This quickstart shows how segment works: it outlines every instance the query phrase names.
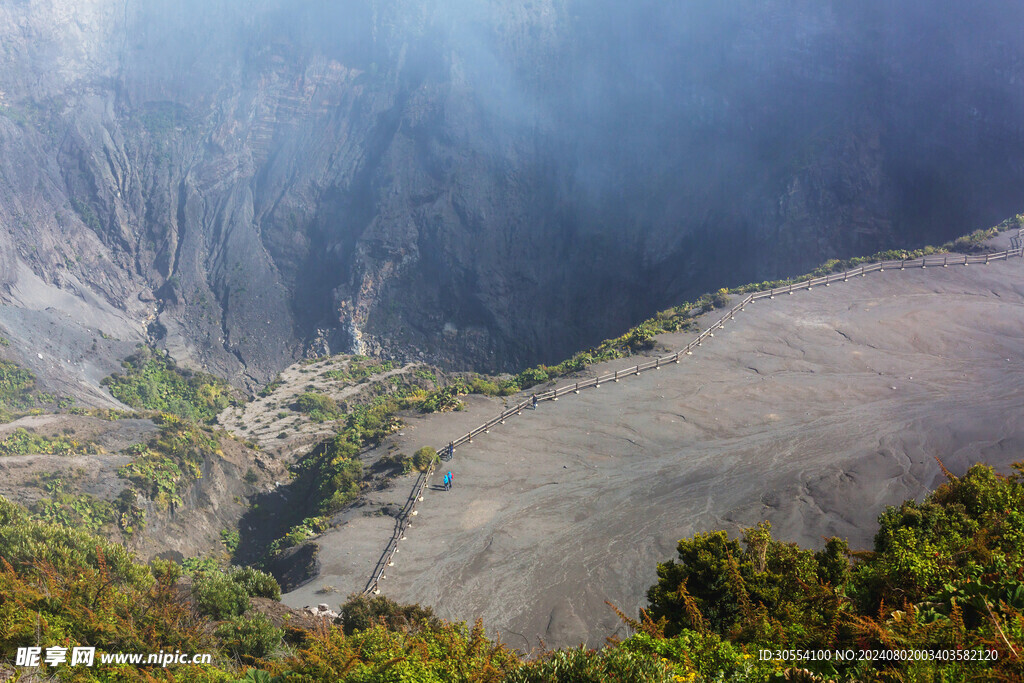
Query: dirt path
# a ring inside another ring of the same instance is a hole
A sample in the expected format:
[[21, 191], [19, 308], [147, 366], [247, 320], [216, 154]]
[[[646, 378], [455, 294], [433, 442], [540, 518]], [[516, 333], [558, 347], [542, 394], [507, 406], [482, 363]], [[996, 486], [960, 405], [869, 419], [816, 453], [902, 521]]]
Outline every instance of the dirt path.
[[[818, 546], [823, 536], [840, 535], [858, 547], [869, 545], [877, 515], [886, 505], [923, 494], [940, 481], [936, 454], [956, 473], [978, 459], [1003, 467], [1024, 453], [1024, 427], [1017, 419], [1024, 396], [1024, 267], [1016, 260], [981, 267], [895, 271], [755, 303], [685, 362], [542, 405], [460, 448], [452, 465], [457, 484], [452, 492], [429, 492], [381, 588], [390, 598], [432, 605], [444, 617], [471, 620], [479, 616], [514, 646], [598, 644], [620, 627], [605, 599], [634, 614], [655, 578], [655, 563], [672, 557], [678, 538], [717, 528], [735, 529], [768, 518], [781, 538]], [[344, 594], [362, 588], [392, 529], [391, 518], [363, 518], [322, 537], [322, 578], [284, 598], [296, 606], [324, 601], [315, 588], [328, 583]], [[415, 419], [399, 439], [407, 447], [445, 442], [501, 411], [501, 401], [476, 399], [464, 413]], [[401, 480], [380, 495], [402, 502], [412, 482]], [[682, 347], [692, 335], [666, 335], [660, 340], [671, 348]], [[604, 373], [616, 365], [592, 369]]]

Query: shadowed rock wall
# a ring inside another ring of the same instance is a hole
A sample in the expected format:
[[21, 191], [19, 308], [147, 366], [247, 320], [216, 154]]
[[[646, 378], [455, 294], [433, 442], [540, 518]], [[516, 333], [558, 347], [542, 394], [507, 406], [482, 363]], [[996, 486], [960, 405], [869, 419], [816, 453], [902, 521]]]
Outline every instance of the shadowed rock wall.
[[1019, 212], [1024, 166], [1024, 64], [1020, 6], [1003, 1], [971, 4], [847, 2], [627, 3], [572, 0], [492, 3], [417, 0], [202, 2], [198, 0], [25, 0], [0, 6], [0, 304], [0, 327], [22, 344], [9, 321], [13, 308], [46, 311], [52, 325], [101, 328], [71, 310], [82, 305], [122, 340], [157, 339], [179, 359], [249, 384], [262, 382], [300, 354], [356, 349], [489, 371], [556, 360], [704, 289], [807, 269], [826, 258], [944, 239]]

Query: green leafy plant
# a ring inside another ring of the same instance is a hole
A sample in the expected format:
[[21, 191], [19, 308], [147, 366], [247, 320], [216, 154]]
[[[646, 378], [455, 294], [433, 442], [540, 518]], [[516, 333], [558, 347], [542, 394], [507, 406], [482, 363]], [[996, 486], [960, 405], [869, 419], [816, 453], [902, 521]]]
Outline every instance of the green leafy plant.
[[82, 442], [63, 435], [59, 436], [45, 436], [33, 433], [19, 427], [11, 434], [0, 441], [0, 456], [35, 454], [75, 455], [86, 454], [98, 454], [102, 452], [101, 447], [93, 442], [87, 441]]
[[323, 394], [311, 391], [307, 391], [298, 396], [295, 405], [295, 409], [302, 413], [306, 414], [315, 421], [322, 422], [339, 418], [342, 414], [340, 408], [333, 398]]
[[215, 633], [222, 641], [226, 649], [234, 656], [245, 661], [252, 661], [267, 657], [281, 642], [284, 632], [272, 625], [265, 615], [258, 613], [248, 616], [239, 616], [233, 617], [217, 627]]
[[415, 452], [412, 459], [412, 465], [414, 469], [423, 472], [427, 471], [432, 463], [436, 460], [438, 456], [437, 452], [433, 447], [425, 446]]
[[147, 346], [141, 346], [136, 354], [122, 362], [124, 373], [115, 373], [100, 382], [108, 387], [111, 395], [129, 406], [165, 412], [196, 422], [210, 422], [231, 403], [231, 391], [224, 381], [207, 373], [195, 372], [180, 368], [164, 353]]

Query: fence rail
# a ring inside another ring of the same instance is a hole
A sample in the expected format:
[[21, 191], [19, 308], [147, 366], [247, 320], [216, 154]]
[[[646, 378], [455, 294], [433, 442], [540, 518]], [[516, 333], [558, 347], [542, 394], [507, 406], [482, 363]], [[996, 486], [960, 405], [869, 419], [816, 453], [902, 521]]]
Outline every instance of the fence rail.
[[[868, 273], [917, 268], [961, 266], [989, 263], [1014, 257], [1024, 257], [1024, 229], [1020, 229], [1009, 250], [979, 255], [955, 254], [941, 254], [903, 260], [888, 260], [865, 265], [852, 269], [749, 294], [683, 348], [670, 354], [636, 364], [632, 367], [615, 371], [537, 393], [530, 398], [504, 410], [501, 414], [464, 434], [438, 449], [439, 452], [450, 449], [452, 456], [455, 448], [472, 441], [474, 437], [487, 432], [493, 427], [543, 401], [555, 400], [570, 393], [577, 394], [583, 389], [594, 388], [670, 364], [678, 364], [683, 356], [690, 355], [708, 339], [714, 336], [714, 331], [722, 328], [749, 304], [762, 299], [772, 299], [779, 295], [847, 281], [852, 277], [865, 277]], [[436, 462], [419, 476], [405, 505], [396, 519], [394, 532], [363, 592], [367, 595], [379, 592], [379, 582], [385, 577], [386, 568], [393, 565], [399, 542], [405, 539], [406, 530], [412, 526], [412, 517], [417, 516], [416, 503], [423, 499], [423, 494], [435, 469]]]

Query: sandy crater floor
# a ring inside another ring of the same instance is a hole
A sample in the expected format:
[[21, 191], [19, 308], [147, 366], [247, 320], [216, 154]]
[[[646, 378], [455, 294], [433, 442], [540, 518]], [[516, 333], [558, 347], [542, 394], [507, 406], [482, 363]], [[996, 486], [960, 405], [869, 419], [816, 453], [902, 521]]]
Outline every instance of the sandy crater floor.
[[[1024, 261], [1013, 260], [991, 265], [890, 271], [753, 304], [683, 363], [542, 404], [461, 448], [452, 464], [456, 485], [451, 492], [429, 491], [381, 589], [395, 600], [431, 604], [442, 617], [463, 620], [479, 618], [511, 645], [527, 650], [540, 645], [599, 644], [622, 627], [605, 600], [632, 614], [645, 604], [645, 591], [656, 579], [656, 563], [673, 557], [676, 540], [698, 532], [772, 521], [777, 537], [817, 547], [831, 534], [847, 538], [856, 547], [869, 547], [876, 517], [886, 505], [922, 495], [942, 481], [935, 455], [957, 474], [979, 459], [1003, 469], [1024, 455]], [[391, 517], [360, 517], [321, 538], [322, 577], [283, 598], [294, 606], [339, 601], [345, 594], [362, 589], [394, 526]], [[422, 444], [442, 444], [501, 411], [501, 400], [472, 397], [465, 412], [414, 419], [396, 440], [408, 453]], [[377, 496], [401, 504], [412, 485], [408, 476]], [[660, 336], [659, 342], [680, 349], [693, 334]], [[632, 363], [620, 361], [591, 369], [603, 373]], [[329, 584], [341, 595], [315, 592]]]

